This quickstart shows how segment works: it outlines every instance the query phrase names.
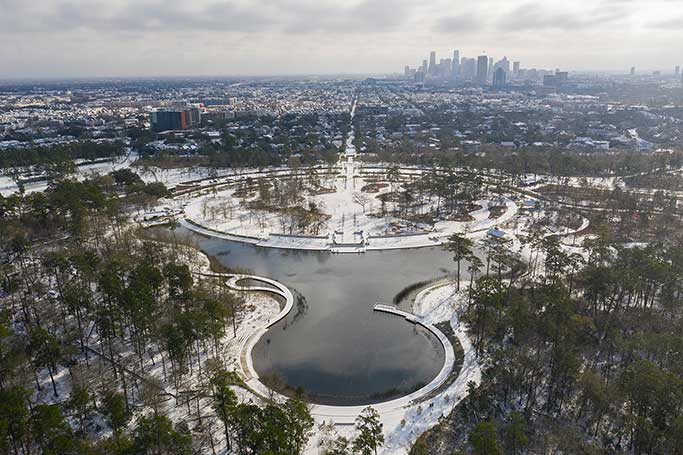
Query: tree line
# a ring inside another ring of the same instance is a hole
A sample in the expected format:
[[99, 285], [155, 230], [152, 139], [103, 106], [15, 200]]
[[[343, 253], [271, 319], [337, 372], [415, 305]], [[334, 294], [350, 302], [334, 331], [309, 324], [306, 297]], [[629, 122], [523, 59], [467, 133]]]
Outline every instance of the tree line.
[[586, 244], [588, 254], [584, 261], [568, 253], [552, 238], [526, 240], [532, 247], [532, 270], [521, 280], [505, 280], [493, 274], [475, 279], [463, 317], [470, 327], [476, 348], [485, 367], [482, 387], [470, 387], [469, 394], [446, 419], [419, 439], [412, 454], [470, 453], [491, 455], [505, 453], [634, 453], [638, 454], [683, 453], [683, 330], [683, 245], [676, 243], [654, 243], [643, 248], [625, 248], [611, 241], [608, 231], [601, 231], [599, 236]]
[[0, 151], [0, 168], [5, 172], [19, 168], [32, 168], [45, 169], [60, 163], [79, 160], [92, 161], [105, 158], [109, 159], [122, 156], [125, 152], [121, 143], [111, 142], [76, 141], [71, 143], [48, 146], [37, 146], [26, 148], [11, 148]]

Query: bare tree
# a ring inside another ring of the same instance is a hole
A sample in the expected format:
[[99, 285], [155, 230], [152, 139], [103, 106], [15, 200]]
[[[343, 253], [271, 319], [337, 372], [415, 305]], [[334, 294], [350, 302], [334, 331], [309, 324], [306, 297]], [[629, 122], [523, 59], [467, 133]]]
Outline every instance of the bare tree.
[[365, 194], [357, 192], [355, 192], [352, 197], [353, 202], [361, 206], [363, 211], [365, 214], [366, 206], [371, 202], [371, 198], [369, 197]]

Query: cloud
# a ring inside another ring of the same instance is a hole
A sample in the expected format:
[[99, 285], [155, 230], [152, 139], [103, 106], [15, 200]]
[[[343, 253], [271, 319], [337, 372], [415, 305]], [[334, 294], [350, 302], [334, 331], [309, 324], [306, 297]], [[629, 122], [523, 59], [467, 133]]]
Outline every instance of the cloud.
[[301, 33], [324, 31], [339, 33], [368, 32], [379, 32], [395, 30], [409, 17], [413, 5], [407, 0], [364, 0], [354, 3], [325, 0], [320, 1], [296, 0], [196, 0], [191, 2], [180, 0], [123, 0], [107, 2], [100, 0], [42, 0], [39, 9], [17, 0], [0, 0], [4, 11], [0, 21], [5, 31], [49, 32], [82, 29], [101, 31], [145, 32], [150, 31], [207, 31], [278, 32]]
[[383, 33], [397, 30], [408, 21], [414, 7], [413, 3], [406, 0], [364, 0], [359, 3], [349, 5], [342, 2], [332, 4], [320, 2], [287, 9], [283, 27], [285, 32], [298, 34], [303, 33], [315, 32], [349, 34], [354, 33]]
[[646, 24], [647, 27], [655, 29], [662, 29], [680, 31], [682, 28], [683, 20], [683, 16], [678, 16], [676, 17], [658, 21], [654, 21]]
[[542, 3], [527, 3], [514, 9], [500, 18], [497, 25], [504, 31], [533, 31], [553, 29], [576, 31], [605, 26], [625, 19], [630, 16], [630, 10], [612, 5], [603, 5], [590, 9], [582, 8], [578, 11], [561, 10], [557, 8], [550, 9]]
[[459, 15], [442, 17], [437, 20], [433, 30], [438, 33], [450, 34], [457, 33], [466, 32], [474, 30], [480, 30], [486, 26], [486, 24], [479, 16], [468, 13]]
[[111, 30], [142, 31], [164, 31], [172, 33], [178, 31], [241, 31], [254, 32], [266, 30], [275, 26], [277, 22], [277, 15], [275, 9], [262, 0], [252, 0], [249, 5], [237, 1], [203, 2], [187, 2], [175, 0], [170, 1], [148, 0], [139, 0], [135, 2], [130, 2], [111, 17], [100, 18], [99, 22], [102, 26]]
[[655, 68], [679, 53], [675, 36], [683, 20], [683, 0], [477, 0], [345, 0], [0, 0], [0, 62], [0, 76], [68, 74], [72, 75], [241, 74], [269, 74], [350, 71], [394, 71], [420, 60], [433, 48], [442, 54], [455, 47], [471, 57], [485, 48], [494, 55], [507, 55], [538, 67], [570, 66], [576, 69], [623, 69], [633, 64]]

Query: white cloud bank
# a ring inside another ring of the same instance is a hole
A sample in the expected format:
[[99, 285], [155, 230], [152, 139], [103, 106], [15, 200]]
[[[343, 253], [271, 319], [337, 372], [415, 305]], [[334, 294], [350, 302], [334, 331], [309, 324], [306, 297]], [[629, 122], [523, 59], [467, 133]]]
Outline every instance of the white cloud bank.
[[506, 55], [530, 67], [608, 70], [624, 70], [632, 65], [652, 69], [669, 69], [683, 60], [679, 42], [683, 36], [683, 0], [522, 0], [421, 0], [357, 0], [345, 2], [326, 0], [37, 0], [0, 0], [0, 77], [125, 76], [180, 75], [226, 75], [368, 73], [400, 71], [404, 64], [416, 65], [433, 49], [445, 55], [458, 47], [463, 55], [475, 55], [484, 51], [497, 58]]

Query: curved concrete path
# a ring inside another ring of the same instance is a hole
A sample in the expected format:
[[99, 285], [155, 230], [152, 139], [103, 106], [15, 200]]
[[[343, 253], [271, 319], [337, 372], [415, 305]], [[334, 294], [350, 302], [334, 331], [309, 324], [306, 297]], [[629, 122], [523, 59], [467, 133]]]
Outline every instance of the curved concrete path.
[[435, 225], [436, 231], [429, 233], [421, 233], [391, 236], [369, 236], [369, 244], [333, 244], [327, 237], [313, 236], [287, 236], [275, 234], [268, 235], [258, 238], [216, 231], [208, 228], [188, 219], [181, 219], [177, 222], [183, 227], [198, 234], [209, 237], [245, 243], [268, 248], [315, 251], [328, 251], [334, 253], [363, 253], [369, 251], [380, 251], [402, 249], [408, 249], [438, 246], [446, 243], [449, 236], [455, 233], [465, 233], [471, 236], [475, 236], [487, 230], [501, 225], [512, 219], [518, 213], [519, 207], [514, 201], [506, 199], [507, 211], [497, 219], [488, 219], [488, 209], [481, 210], [472, 222], [440, 222]]
[[[469, 390], [468, 384], [473, 383], [479, 385], [482, 378], [482, 370], [474, 347], [467, 333], [466, 328], [459, 320], [457, 310], [448, 305], [425, 305], [425, 301], [435, 296], [434, 292], [441, 288], [445, 290], [453, 283], [438, 283], [420, 291], [416, 297], [415, 307], [422, 309], [420, 316], [425, 320], [433, 321], [440, 320], [449, 321], [450, 325], [464, 352], [463, 362], [458, 377], [436, 395], [416, 406], [409, 407], [399, 414], [393, 413], [386, 415], [382, 415], [386, 430], [384, 447], [379, 451], [379, 455], [404, 455], [409, 453], [410, 448], [420, 434], [437, 424], [442, 415], [447, 415], [462, 400], [467, 396]], [[452, 301], [458, 297], [446, 293], [444, 303]], [[456, 300], [456, 305], [464, 303]]]
[[[252, 352], [255, 346], [264, 334], [272, 327], [287, 316], [293, 307], [294, 303], [294, 296], [288, 288], [277, 281], [260, 276], [241, 274], [229, 274], [203, 273], [199, 275], [226, 279], [227, 288], [240, 292], [263, 292], [275, 294], [285, 299], [285, 304], [277, 316], [266, 325], [257, 329], [247, 336], [240, 349], [239, 365], [246, 384], [255, 392], [263, 397], [275, 398], [279, 400], [286, 400], [286, 397], [274, 391], [262, 383], [253, 365]], [[433, 325], [416, 316], [387, 305], [377, 305], [373, 310], [394, 314], [405, 318], [408, 322], [421, 325], [434, 334], [444, 348], [445, 354], [444, 364], [439, 373], [428, 385], [408, 395], [389, 401], [378, 403], [371, 405], [383, 415], [404, 412], [405, 408], [436, 390], [447, 380], [455, 365], [455, 356], [453, 346], [445, 335]], [[338, 424], [353, 424], [356, 418], [367, 405], [361, 406], [334, 406], [311, 404], [311, 413], [318, 422], [331, 420]], [[244, 280], [250, 280], [262, 282], [270, 286], [244, 285], [238, 283]]]
[[[464, 326], [459, 322], [457, 312], [450, 308], [445, 318], [432, 314], [415, 315], [387, 305], [378, 305], [373, 309], [404, 317], [408, 322], [422, 325], [434, 333], [445, 348], [446, 356], [444, 365], [438, 376], [431, 383], [414, 393], [392, 400], [372, 405], [379, 413], [385, 429], [386, 444], [379, 451], [379, 455], [406, 455], [417, 436], [438, 423], [440, 417], [450, 412], [467, 395], [469, 383], [480, 384], [482, 375], [482, 370], [475, 350]], [[251, 356], [254, 347], [258, 341], [272, 326], [286, 317], [294, 306], [294, 296], [287, 287], [275, 280], [255, 275], [203, 273], [199, 274], [223, 279], [230, 289], [240, 292], [267, 292], [284, 298], [285, 304], [275, 318], [245, 337], [240, 348], [239, 367], [247, 385], [253, 392], [265, 399], [271, 398], [279, 401], [288, 399], [270, 389], [261, 382], [254, 368]], [[352, 432], [356, 418], [366, 406], [329, 406], [312, 404], [309, 409], [317, 424], [332, 423], [342, 432]], [[433, 326], [432, 321], [447, 319], [465, 353], [458, 377], [437, 394], [433, 394], [448, 380], [454, 366], [455, 358], [453, 347], [445, 335]], [[416, 300], [425, 301], [430, 292], [445, 285], [441, 282], [418, 293]], [[317, 454], [319, 449], [312, 444], [305, 450], [306, 455]], [[239, 283], [244, 280], [252, 280], [265, 285]]]
[[[246, 337], [240, 348], [239, 365], [243, 376], [248, 386], [258, 393], [264, 396], [272, 396], [272, 391], [260, 382], [258, 375], [254, 367], [251, 354], [254, 347], [259, 340], [269, 329], [287, 316], [293, 307], [294, 303], [294, 297], [290, 290], [285, 286], [277, 281], [264, 277], [244, 274], [198, 273], [198, 275], [223, 279], [226, 279], [225, 283], [228, 288], [234, 291], [241, 292], [262, 292], [274, 294], [285, 299], [285, 304], [277, 315], [264, 326], [258, 328]], [[250, 280], [262, 282], [270, 286], [245, 286], [237, 283], [244, 280]]]

